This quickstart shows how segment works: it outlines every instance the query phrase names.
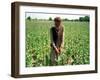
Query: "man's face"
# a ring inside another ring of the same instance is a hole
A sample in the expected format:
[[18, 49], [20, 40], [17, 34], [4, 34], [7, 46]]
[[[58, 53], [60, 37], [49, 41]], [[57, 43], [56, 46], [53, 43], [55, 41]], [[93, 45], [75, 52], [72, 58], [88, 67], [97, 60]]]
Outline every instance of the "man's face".
[[61, 22], [62, 21], [55, 21], [55, 26], [58, 27], [60, 26]]

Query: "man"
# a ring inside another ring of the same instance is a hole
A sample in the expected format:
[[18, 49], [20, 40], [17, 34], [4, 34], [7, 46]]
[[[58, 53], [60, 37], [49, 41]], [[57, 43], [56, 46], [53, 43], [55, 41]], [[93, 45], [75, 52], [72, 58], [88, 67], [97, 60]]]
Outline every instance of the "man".
[[54, 28], [53, 26], [50, 30], [51, 36], [51, 55], [50, 53], [51, 57], [51, 65], [56, 65], [57, 64], [56, 59], [57, 61], [58, 57], [60, 54], [64, 45], [64, 27], [62, 26], [62, 22], [60, 17], [56, 17], [54, 20]]

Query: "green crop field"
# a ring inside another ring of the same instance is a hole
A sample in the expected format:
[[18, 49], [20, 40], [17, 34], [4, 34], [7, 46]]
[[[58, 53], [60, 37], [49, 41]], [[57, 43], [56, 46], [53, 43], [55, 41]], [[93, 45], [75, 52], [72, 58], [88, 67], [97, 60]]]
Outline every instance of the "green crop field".
[[[70, 61], [70, 65], [75, 65], [88, 64], [90, 63], [89, 54], [89, 22], [69, 21], [63, 21], [64, 29], [65, 36], [64, 37], [64, 48], [61, 54], [58, 58], [57, 62], [58, 64], [56, 65], [68, 65]], [[26, 61], [26, 67], [44, 66], [50, 66], [50, 49], [51, 51], [50, 46], [50, 29], [53, 25], [53, 21], [44, 21], [36, 20], [38, 21], [34, 20], [26, 20], [26, 59], [25, 57]]]

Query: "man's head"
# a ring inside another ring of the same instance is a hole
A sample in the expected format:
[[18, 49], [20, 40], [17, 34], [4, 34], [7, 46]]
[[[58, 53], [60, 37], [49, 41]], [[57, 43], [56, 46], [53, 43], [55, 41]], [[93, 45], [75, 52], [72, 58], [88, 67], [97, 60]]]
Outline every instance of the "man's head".
[[61, 18], [60, 17], [56, 17], [54, 18], [55, 26], [58, 27], [59, 27], [61, 23]]

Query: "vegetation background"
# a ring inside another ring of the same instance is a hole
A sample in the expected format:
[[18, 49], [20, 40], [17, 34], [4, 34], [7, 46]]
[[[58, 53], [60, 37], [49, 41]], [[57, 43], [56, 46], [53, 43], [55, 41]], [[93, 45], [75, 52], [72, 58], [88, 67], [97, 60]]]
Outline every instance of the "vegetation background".
[[[88, 64], [90, 63], [89, 56], [89, 17], [87, 16], [83, 17], [78, 18], [80, 19], [74, 19], [70, 20], [66, 18], [64, 19], [62, 19], [62, 23], [64, 26], [64, 34], [65, 32], [64, 41], [64, 47], [63, 51], [59, 57], [58, 58], [57, 62], [58, 64], [56, 65], [73, 65]], [[51, 51], [50, 44], [50, 29], [53, 25], [54, 24], [53, 21], [52, 17], [49, 17], [48, 21], [47, 19], [36, 19], [38, 18], [32, 19], [29, 15], [25, 21], [26, 21], [26, 67], [30, 67], [43, 66], [50, 66], [50, 49]]]

